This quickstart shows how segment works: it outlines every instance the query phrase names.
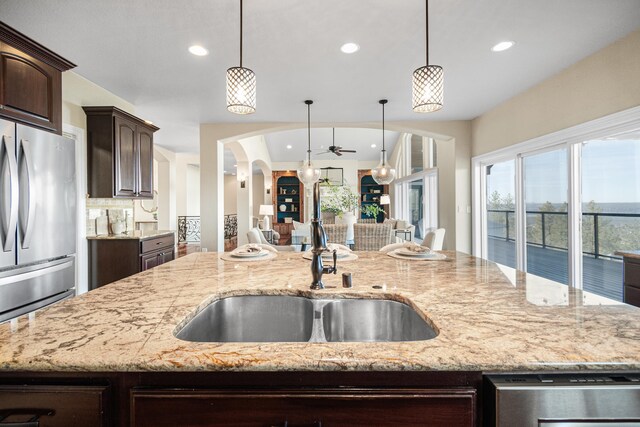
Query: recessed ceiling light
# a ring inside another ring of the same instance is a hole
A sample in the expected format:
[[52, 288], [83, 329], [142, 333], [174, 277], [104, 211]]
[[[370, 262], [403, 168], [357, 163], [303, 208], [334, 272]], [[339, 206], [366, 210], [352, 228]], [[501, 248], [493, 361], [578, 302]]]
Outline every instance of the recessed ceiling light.
[[340, 49], [344, 53], [349, 54], [357, 52], [360, 48], [358, 44], [350, 42], [342, 45]]
[[288, 149], [292, 149], [292, 144], [291, 146], [290, 144], [285, 147]]
[[499, 43], [498, 43], [491, 48], [492, 51], [496, 52], [500, 52], [508, 49], [512, 47], [515, 43], [516, 42], [510, 41], [504, 41]]
[[375, 148], [378, 146], [375, 144], [371, 144], [371, 148]]
[[194, 45], [189, 47], [189, 52], [197, 56], [205, 56], [209, 53], [207, 49], [201, 46], [197, 45]]

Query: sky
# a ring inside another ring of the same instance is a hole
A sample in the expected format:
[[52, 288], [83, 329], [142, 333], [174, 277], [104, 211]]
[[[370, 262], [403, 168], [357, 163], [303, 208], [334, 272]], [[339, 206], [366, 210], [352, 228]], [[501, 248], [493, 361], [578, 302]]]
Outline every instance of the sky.
[[[626, 140], [597, 140], [585, 142], [582, 148], [582, 201], [586, 203], [593, 200], [597, 203], [640, 203], [640, 139]], [[563, 203], [567, 201], [567, 151], [563, 149], [527, 157], [524, 161], [525, 171], [525, 197], [527, 203], [543, 203], [547, 201], [554, 203]], [[495, 190], [503, 196], [507, 194], [514, 196], [514, 160], [495, 164], [492, 168], [489, 178], [489, 195]]]

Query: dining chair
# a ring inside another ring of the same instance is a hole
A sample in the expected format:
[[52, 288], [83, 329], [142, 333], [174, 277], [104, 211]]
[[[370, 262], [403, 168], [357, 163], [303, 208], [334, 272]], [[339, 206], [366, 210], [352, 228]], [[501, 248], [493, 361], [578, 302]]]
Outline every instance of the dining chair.
[[446, 230], [443, 228], [438, 228], [440, 229], [432, 230], [427, 232], [423, 241], [422, 246], [426, 246], [433, 250], [443, 250], [443, 245], [445, 233]]
[[359, 251], [377, 251], [387, 245], [392, 243], [391, 234], [392, 228], [390, 224], [356, 224], [354, 226], [354, 250]]
[[323, 227], [327, 236], [327, 243], [335, 243], [345, 245], [347, 240], [347, 234], [348, 224], [323, 224]]

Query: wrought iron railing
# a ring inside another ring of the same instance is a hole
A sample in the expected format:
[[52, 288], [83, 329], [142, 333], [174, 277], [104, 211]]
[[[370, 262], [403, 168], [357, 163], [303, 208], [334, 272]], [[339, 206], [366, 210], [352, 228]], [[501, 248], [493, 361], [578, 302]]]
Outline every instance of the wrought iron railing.
[[[567, 250], [567, 245], [557, 244], [557, 242], [567, 241], [568, 223], [568, 212], [534, 211], [526, 211], [527, 219], [527, 243], [545, 248]], [[611, 250], [607, 253], [602, 253], [602, 235], [605, 230], [611, 230], [612, 224], [603, 224], [606, 218], [627, 218], [636, 219], [635, 223], [630, 225], [630, 231], [626, 230], [624, 234], [636, 233], [640, 239], [640, 214], [628, 213], [597, 213], [590, 212], [582, 214], [583, 242], [583, 254], [590, 255], [596, 258], [603, 258], [621, 260], [619, 256], [613, 255]], [[488, 221], [488, 237], [500, 239], [507, 241], [515, 241], [515, 210], [486, 209], [488, 213], [494, 214], [497, 218]], [[617, 249], [627, 249], [618, 245]], [[611, 238], [608, 240], [615, 240], [615, 237]], [[589, 238], [585, 242], [585, 236]], [[555, 226], [555, 230], [550, 229]]]
[[[178, 242], [183, 243], [200, 242], [201, 238], [201, 231], [200, 216], [178, 216]], [[224, 215], [224, 239], [227, 240], [237, 236], [237, 214], [232, 214], [228, 215]]]
[[237, 214], [224, 215], [224, 239], [227, 240], [237, 236]]
[[201, 238], [200, 233], [200, 216], [178, 216], [178, 242], [181, 243], [200, 242]]

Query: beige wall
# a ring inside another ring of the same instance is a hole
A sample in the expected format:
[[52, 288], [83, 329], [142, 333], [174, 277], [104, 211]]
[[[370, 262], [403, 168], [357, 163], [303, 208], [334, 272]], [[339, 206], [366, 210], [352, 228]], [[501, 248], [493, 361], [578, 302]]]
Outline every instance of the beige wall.
[[261, 174], [254, 174], [252, 177], [253, 183], [252, 181], [253, 189], [252, 187], [253, 205], [253, 216], [259, 217], [259, 213], [260, 205], [265, 204], [264, 183], [264, 175], [260, 173]]
[[115, 106], [131, 114], [135, 114], [135, 110], [134, 106], [126, 101], [88, 80], [71, 71], [67, 71], [62, 74], [63, 122], [79, 128], [86, 129], [86, 116], [81, 106]]
[[237, 214], [237, 193], [236, 189], [237, 185], [237, 180], [236, 176], [228, 175], [224, 175], [224, 215]]
[[640, 105], [640, 31], [635, 31], [626, 37], [582, 60], [526, 91], [516, 96], [472, 121], [473, 156], [483, 154], [617, 112]]

